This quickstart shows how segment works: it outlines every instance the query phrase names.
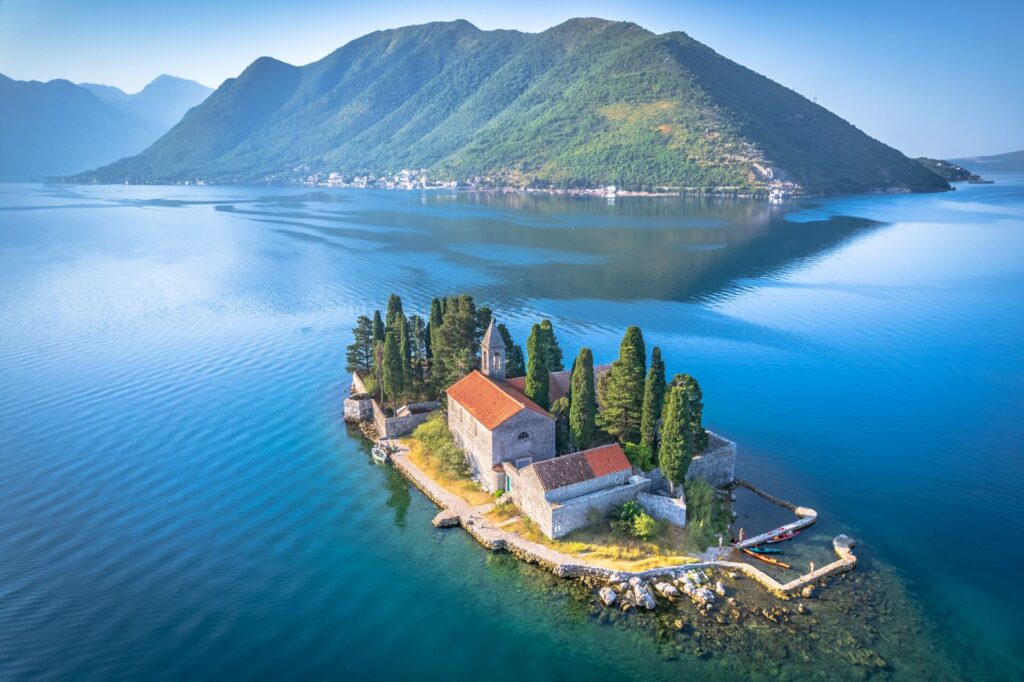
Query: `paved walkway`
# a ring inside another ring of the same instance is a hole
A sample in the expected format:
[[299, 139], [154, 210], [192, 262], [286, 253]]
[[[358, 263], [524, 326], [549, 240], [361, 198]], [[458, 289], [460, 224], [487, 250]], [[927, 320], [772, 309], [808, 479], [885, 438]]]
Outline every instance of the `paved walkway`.
[[[839, 557], [837, 561], [787, 583], [782, 584], [756, 567], [743, 562], [726, 561], [719, 558], [722, 553], [716, 548], [705, 553], [704, 561], [656, 568], [638, 572], [623, 571], [592, 565], [503, 529], [512, 519], [494, 524], [483, 515], [493, 508], [492, 504], [472, 506], [461, 497], [446, 490], [418, 468], [408, 457], [409, 449], [402, 444], [391, 457], [392, 465], [443, 510], [434, 518], [434, 525], [441, 527], [460, 525], [485, 547], [494, 550], [505, 550], [528, 562], [541, 564], [560, 577], [596, 577], [626, 579], [633, 576], [644, 578], [673, 574], [709, 567], [720, 567], [740, 572], [755, 580], [779, 597], [787, 598], [805, 586], [837, 573], [852, 570], [857, 561], [852, 551], [855, 542], [843, 534], [833, 539], [833, 547]], [[736, 482], [792, 510], [800, 517], [796, 522], [744, 542], [741, 546], [749, 546], [764, 535], [768, 539], [783, 529], [810, 526], [816, 519], [816, 511], [807, 508], [794, 506], [772, 497], [743, 481]]]

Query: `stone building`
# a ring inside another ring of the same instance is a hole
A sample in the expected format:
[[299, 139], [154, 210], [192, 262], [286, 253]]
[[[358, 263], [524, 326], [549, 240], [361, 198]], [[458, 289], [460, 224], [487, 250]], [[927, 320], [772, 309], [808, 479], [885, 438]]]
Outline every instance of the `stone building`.
[[465, 451], [474, 476], [487, 491], [505, 488], [505, 476], [502, 464], [507, 462], [518, 468], [556, 456], [555, 421], [550, 414], [505, 381], [505, 349], [493, 319], [481, 343], [481, 371], [475, 370], [448, 389], [448, 426], [457, 445]]
[[508, 463], [504, 464], [506, 487], [517, 507], [533, 521], [547, 537], [556, 539], [591, 523], [594, 513], [604, 514], [612, 507], [637, 498], [638, 494], [648, 492], [652, 481], [636, 474], [618, 443], [560, 456], [519, 468]]

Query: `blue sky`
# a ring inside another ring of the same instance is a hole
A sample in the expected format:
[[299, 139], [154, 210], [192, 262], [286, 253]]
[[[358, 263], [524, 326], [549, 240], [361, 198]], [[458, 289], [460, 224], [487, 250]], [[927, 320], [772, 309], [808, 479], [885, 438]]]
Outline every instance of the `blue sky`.
[[119, 0], [0, 0], [0, 73], [16, 79], [48, 80], [54, 78], [104, 83], [135, 91], [161, 72], [191, 78], [214, 87], [264, 54], [298, 65], [316, 60], [348, 41], [373, 30], [435, 20], [465, 18], [484, 29], [507, 28], [536, 32], [575, 16], [592, 16], [633, 21], [655, 32], [684, 31], [724, 55], [817, 101], [868, 133], [912, 155], [951, 157], [1024, 149], [1024, 2], [936, 2], [864, 0], [860, 2], [727, 0], [655, 2], [649, 0], [540, 2], [532, 0], [499, 3], [438, 0], [432, 2], [323, 0], [223, 2], [188, 0], [149, 2]]

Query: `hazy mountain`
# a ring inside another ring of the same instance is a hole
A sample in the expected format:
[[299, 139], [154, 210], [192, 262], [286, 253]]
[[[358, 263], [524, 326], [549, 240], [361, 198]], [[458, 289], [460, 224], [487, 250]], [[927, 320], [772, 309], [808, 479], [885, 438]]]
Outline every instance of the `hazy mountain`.
[[176, 123], [189, 108], [202, 101], [211, 90], [193, 82], [164, 76], [157, 79], [138, 94], [130, 95], [110, 86], [88, 85], [79, 86], [65, 80], [39, 81], [15, 81], [0, 74], [0, 180], [23, 180], [71, 174], [136, 153], [146, 148]]
[[189, 109], [205, 100], [213, 90], [197, 82], [164, 74], [159, 76], [147, 85], [140, 92], [130, 95], [115, 87], [88, 83], [79, 84], [103, 100], [143, 120], [152, 122], [162, 127], [164, 132], [176, 124]]
[[1024, 172], [1024, 150], [996, 155], [970, 157], [954, 160], [955, 162], [972, 170], [982, 172], [991, 171]]
[[793, 179], [810, 192], [856, 192], [884, 186], [936, 191], [949, 188], [940, 177], [805, 98], [721, 56], [682, 33], [654, 34], [634, 24], [577, 18], [535, 35], [506, 30], [482, 31], [465, 21], [435, 23], [372, 33], [351, 42], [318, 61], [300, 68], [263, 56], [236, 78], [230, 79], [145, 152], [79, 177], [94, 181], [174, 182], [197, 177], [220, 181], [292, 180], [307, 171], [378, 172], [424, 167], [434, 176], [455, 179], [488, 176], [497, 184], [545, 186], [596, 186], [611, 183], [626, 187], [761, 188], [769, 177]]

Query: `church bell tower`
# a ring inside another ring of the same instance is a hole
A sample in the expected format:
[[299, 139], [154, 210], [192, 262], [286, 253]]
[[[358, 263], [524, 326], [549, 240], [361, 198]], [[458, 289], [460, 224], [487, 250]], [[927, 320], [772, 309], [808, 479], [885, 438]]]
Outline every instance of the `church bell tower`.
[[481, 373], [495, 381], [505, 381], [505, 347], [500, 334], [497, 329], [493, 316], [481, 343]]

